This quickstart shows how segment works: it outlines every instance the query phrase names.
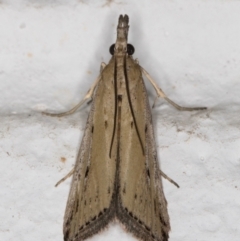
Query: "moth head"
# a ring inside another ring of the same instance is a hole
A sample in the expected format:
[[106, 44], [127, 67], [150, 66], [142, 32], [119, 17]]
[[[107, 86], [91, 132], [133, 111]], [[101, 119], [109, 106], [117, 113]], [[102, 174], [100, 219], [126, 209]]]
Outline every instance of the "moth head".
[[[132, 55], [134, 54], [135, 50], [134, 46], [130, 44], [127, 44], [127, 54], [131, 56]], [[114, 55], [115, 49], [115, 44], [112, 44], [109, 49], [110, 54], [113, 55]]]
[[[110, 50], [111, 55], [112, 53], [116, 55], [124, 55], [128, 53], [128, 45], [127, 43], [129, 26], [128, 23], [129, 23], [129, 19], [128, 15], [120, 15], [119, 17], [117, 29], [117, 38], [116, 43], [114, 47], [111, 46], [110, 48], [111, 52]], [[131, 50], [130, 52], [132, 52]]]

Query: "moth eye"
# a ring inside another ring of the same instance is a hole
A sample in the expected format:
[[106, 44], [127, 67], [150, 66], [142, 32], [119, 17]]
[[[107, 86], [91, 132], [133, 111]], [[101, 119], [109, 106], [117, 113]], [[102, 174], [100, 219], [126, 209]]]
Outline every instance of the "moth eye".
[[[134, 47], [132, 46], [134, 45], [128, 44], [127, 45], [127, 51], [128, 55], [133, 55], [135, 51]], [[112, 44], [109, 49], [110, 54], [113, 55], [114, 55], [115, 44]]]
[[127, 51], [128, 55], [133, 55], [135, 51], [135, 50], [133, 46], [134, 45], [128, 44], [127, 45]]
[[115, 44], [112, 44], [109, 49], [110, 54], [113, 55], [114, 55], [114, 52]]

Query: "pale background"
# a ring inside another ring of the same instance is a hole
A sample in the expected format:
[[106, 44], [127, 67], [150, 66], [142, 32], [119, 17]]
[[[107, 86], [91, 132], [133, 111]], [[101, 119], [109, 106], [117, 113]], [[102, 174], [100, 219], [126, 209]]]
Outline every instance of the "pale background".
[[[80, 143], [89, 108], [85, 106], [72, 116], [59, 118], [46, 117], [38, 113], [42, 110], [62, 111], [70, 109], [81, 100], [99, 73], [100, 63], [110, 61], [109, 46], [115, 42], [117, 21], [119, 14], [128, 14], [130, 18], [129, 42], [135, 46], [135, 56], [171, 99], [184, 106], [206, 106], [210, 108], [206, 111], [190, 112], [179, 112], [160, 98], [153, 112], [159, 161], [163, 171], [181, 185], [180, 189], [163, 180], [171, 221], [170, 241], [240, 241], [240, 1], [222, 0], [159, 0], [105, 1], [70, 0], [66, 1], [0, 0], [0, 162], [0, 241], [61, 241], [63, 217], [71, 180], [67, 180], [56, 189], [54, 184], [72, 169]], [[117, 225], [112, 225], [107, 229], [89, 240], [95, 241], [128, 241], [136, 239]], [[151, 86], [147, 85], [151, 103], [156, 95]]]

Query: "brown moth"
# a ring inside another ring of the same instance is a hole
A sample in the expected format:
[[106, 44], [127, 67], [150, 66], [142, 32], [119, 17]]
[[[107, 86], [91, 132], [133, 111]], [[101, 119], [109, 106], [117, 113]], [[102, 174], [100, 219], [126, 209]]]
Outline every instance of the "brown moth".
[[63, 229], [64, 235], [64, 241], [82, 241], [94, 235], [107, 226], [111, 221], [118, 220], [130, 232], [136, 237], [144, 241], [168, 241], [170, 226], [167, 204], [163, 191], [161, 175], [176, 185], [178, 185], [165, 175], [159, 168], [153, 130], [152, 118], [146, 89], [142, 77], [143, 72], [156, 90], [158, 97], [162, 97], [180, 110], [195, 110], [206, 109], [205, 107], [193, 108], [182, 107], [170, 100], [132, 56], [134, 50], [133, 46], [127, 43], [129, 24], [129, 19], [127, 15], [120, 15], [117, 28], [117, 37], [116, 44], [111, 46], [110, 51], [113, 56], [107, 65], [103, 64], [101, 72], [95, 83], [81, 102], [70, 111], [60, 114], [43, 113], [52, 116], [61, 116], [73, 113], [90, 97], [93, 101], [74, 169], [65, 177], [58, 184], [73, 174], [72, 182], [65, 213]]

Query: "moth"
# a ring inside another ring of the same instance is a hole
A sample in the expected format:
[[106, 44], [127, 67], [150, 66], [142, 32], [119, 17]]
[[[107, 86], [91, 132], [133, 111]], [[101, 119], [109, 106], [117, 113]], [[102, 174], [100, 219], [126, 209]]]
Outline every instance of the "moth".
[[69, 111], [59, 114], [43, 113], [52, 116], [61, 116], [72, 114], [88, 99], [92, 99], [92, 105], [75, 165], [71, 172], [57, 183], [57, 185], [68, 177], [73, 175], [70, 191], [65, 212], [63, 229], [64, 241], [81, 241], [87, 239], [106, 227], [112, 221], [117, 220], [133, 235], [143, 241], [168, 241], [170, 226], [167, 204], [163, 191], [161, 175], [176, 185], [178, 185], [159, 169], [150, 107], [146, 90], [142, 75], [143, 73], [152, 84], [158, 96], [165, 99], [179, 110], [198, 110], [207, 109], [203, 107], [193, 108], [182, 107], [171, 101], [156, 84], [145, 70], [139, 65], [138, 61], [133, 59], [134, 47], [127, 43], [129, 24], [129, 19], [127, 15], [120, 15], [118, 22], [116, 43], [110, 47], [110, 52], [113, 56], [108, 64], [102, 64], [100, 75], [85, 97], [79, 104]]

